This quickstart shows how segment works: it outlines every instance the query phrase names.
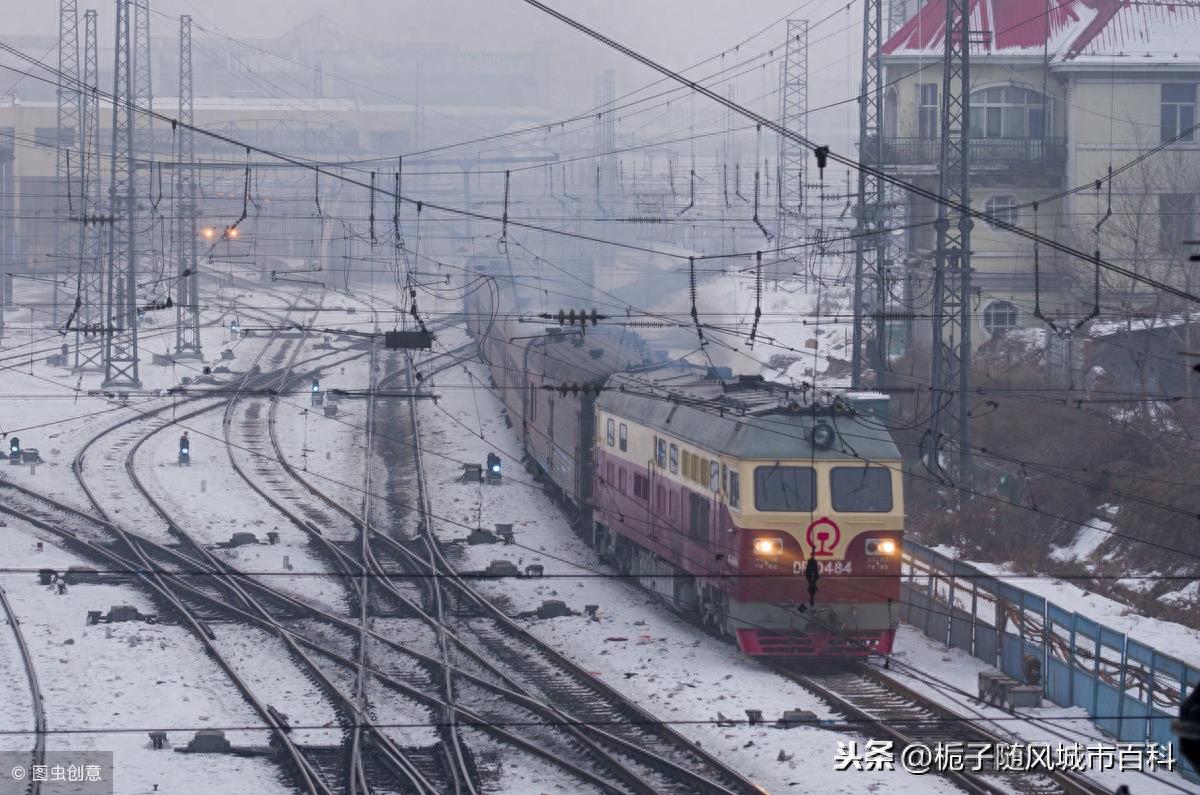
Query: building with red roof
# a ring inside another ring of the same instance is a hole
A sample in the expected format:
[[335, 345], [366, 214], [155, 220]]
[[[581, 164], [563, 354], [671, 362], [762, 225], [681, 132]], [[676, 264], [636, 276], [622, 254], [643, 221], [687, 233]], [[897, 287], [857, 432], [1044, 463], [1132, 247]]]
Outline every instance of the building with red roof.
[[[1141, 0], [970, 0], [971, 206], [1087, 251], [1193, 291], [1200, 285], [1186, 270], [1189, 251], [1182, 243], [1195, 237], [1200, 188], [1200, 131], [1196, 131], [1197, 86], [1200, 82], [1200, 2], [1148, 2]], [[982, 342], [1006, 327], [1041, 324], [1034, 316], [1035, 300], [1055, 324], [1066, 327], [1093, 311], [1093, 265], [1050, 253], [1013, 234], [978, 221], [971, 235], [976, 339]], [[885, 90], [883, 167], [927, 188], [937, 189], [946, 0], [927, 0], [897, 26], [883, 46]], [[934, 204], [904, 195], [900, 206], [910, 225], [907, 250], [917, 288], [928, 275], [934, 241]], [[1103, 272], [1099, 305], [1103, 313], [1154, 312], [1163, 298]], [[1035, 295], [1035, 255], [1040, 278]]]

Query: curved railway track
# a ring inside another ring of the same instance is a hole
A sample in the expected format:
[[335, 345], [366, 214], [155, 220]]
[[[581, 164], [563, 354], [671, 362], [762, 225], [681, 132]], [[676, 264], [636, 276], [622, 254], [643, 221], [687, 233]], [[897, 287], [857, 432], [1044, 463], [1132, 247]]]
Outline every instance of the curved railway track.
[[[368, 757], [405, 791], [428, 793], [481, 791], [466, 745], [448, 742], [447, 730], [481, 732], [510, 748], [541, 758], [586, 787], [613, 793], [701, 792], [706, 793], [757, 792], [757, 788], [521, 628], [456, 576], [436, 541], [421, 465], [415, 401], [409, 403], [414, 443], [409, 449], [416, 473], [422, 523], [419, 537], [398, 540], [372, 522], [371, 483], [366, 481], [362, 515], [356, 516], [287, 466], [270, 421], [272, 448], [254, 456], [279, 461], [284, 471], [326, 510], [339, 512], [361, 532], [350, 550], [326, 537], [300, 509], [301, 500], [284, 501], [256, 474], [235, 465], [240, 476], [306, 534], [344, 581], [357, 610], [354, 618], [339, 616], [275, 589], [227, 564], [193, 539], [139, 479], [134, 462], [140, 445], [164, 427], [152, 426], [124, 455], [126, 473], [155, 515], [172, 528], [170, 541], [128, 533], [110, 521], [77, 471], [98, 516], [89, 515], [10, 483], [0, 482], [0, 508], [58, 536], [67, 545], [114, 570], [130, 572], [193, 631], [272, 732], [299, 786], [308, 793], [332, 793], [327, 760], [297, 745], [276, 710], [257, 697], [218, 650], [213, 621], [219, 616], [262, 628], [284, 641], [294, 659], [340, 709], [349, 728], [344, 780], [355, 792], [381, 791], [380, 776], [370, 774]], [[364, 692], [367, 678], [438, 716], [443, 739], [438, 755], [399, 747], [371, 721]], [[399, 611], [423, 623], [438, 640], [434, 655], [372, 630], [366, 608], [373, 598], [389, 600]], [[196, 396], [191, 417], [225, 406], [227, 419], [245, 392], [286, 387], [300, 347], [296, 345], [285, 368], [245, 379], [234, 398], [226, 402]], [[298, 617], [316, 622], [322, 629], [295, 629]], [[373, 398], [368, 408], [370, 436], [376, 438]], [[413, 385], [411, 360], [398, 370]], [[320, 663], [331, 664], [341, 674], [330, 674]]]
[[[13, 609], [4, 589], [0, 585], [0, 607], [6, 616], [19, 651], [29, 688], [33, 718], [34, 742], [31, 751], [31, 765], [45, 765], [46, 743], [46, 720], [44, 706], [35, 664], [20, 625], [20, 620]], [[27, 780], [26, 795], [41, 795], [41, 782], [31, 777]]]

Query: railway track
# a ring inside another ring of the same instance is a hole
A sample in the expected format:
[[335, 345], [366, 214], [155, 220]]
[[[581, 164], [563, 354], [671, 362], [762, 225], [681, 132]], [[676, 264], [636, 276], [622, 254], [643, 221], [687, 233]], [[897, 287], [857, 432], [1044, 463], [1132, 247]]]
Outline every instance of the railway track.
[[[776, 671], [818, 694], [856, 725], [861, 726], [864, 734], [893, 742], [895, 751], [916, 744], [933, 747], [940, 743], [979, 743], [994, 747], [998, 744], [1020, 743], [1019, 739], [998, 734], [864, 665], [848, 670], [814, 672], [795, 664], [779, 663], [772, 666]], [[943, 771], [938, 773], [974, 795], [1111, 795], [1111, 791], [1080, 775], [1064, 771], [967, 771]]]
[[[373, 726], [360, 693], [367, 677], [448, 720], [437, 722], [471, 734], [484, 733], [507, 747], [548, 761], [583, 785], [603, 792], [751, 792], [757, 789], [645, 713], [530, 636], [453, 575], [429, 527], [432, 520], [421, 476], [423, 531], [424, 558], [371, 522], [369, 500], [364, 503], [358, 556], [327, 539], [293, 506], [274, 501], [265, 489], [259, 492], [307, 533], [350, 578], [360, 606], [356, 620], [328, 613], [233, 569], [187, 535], [138, 478], [132, 461], [140, 444], [132, 444], [126, 454], [126, 468], [137, 489], [159, 518], [173, 527], [172, 543], [125, 532], [107, 519], [94, 499], [95, 517], [6, 482], [0, 508], [57, 535], [67, 545], [114, 570], [130, 571], [197, 635], [275, 735], [302, 790], [312, 793], [333, 793], [329, 782], [334, 774], [365, 792], [381, 792], [400, 781], [405, 792], [480, 791], [465, 748], [456, 752], [445, 740], [437, 751], [401, 749]], [[331, 762], [328, 751], [303, 749], [292, 742], [273, 708], [256, 698], [213, 643], [215, 615], [261, 627], [287, 643], [292, 655], [341, 707], [361, 739], [347, 763]], [[440, 639], [436, 655], [428, 655], [370, 629], [362, 608], [371, 600], [367, 584], [426, 625]], [[493, 629], [459, 636], [444, 609], [435, 609], [439, 592], [477, 612]], [[522, 678], [489, 659], [500, 643], [539, 665], [542, 673]], [[393, 586], [392, 577], [412, 576], [404, 571], [417, 572], [433, 605], [416, 602], [412, 590]], [[317, 660], [353, 674], [355, 685], [348, 694]], [[323, 639], [292, 628], [300, 615], [326, 626]], [[286, 384], [287, 368], [244, 383], [261, 388], [272, 382]], [[222, 403], [211, 401], [188, 416], [214, 410]], [[605, 702], [604, 713], [584, 709], [595, 701]], [[567, 676], [575, 684], [556, 687], [550, 681]], [[256, 479], [243, 469], [238, 472], [249, 482]], [[333, 773], [358, 766], [354, 774]], [[384, 764], [367, 764], [367, 754]], [[327, 508], [342, 507], [326, 497]], [[415, 406], [409, 406], [415, 431]], [[411, 365], [404, 367], [411, 386]], [[320, 496], [306, 481], [305, 490]], [[411, 453], [419, 466], [419, 449]]]
[[[274, 452], [269, 457], [281, 465], [329, 510], [341, 513], [346, 521], [356, 521], [373, 543], [364, 550], [371, 584], [380, 598], [391, 598], [404, 615], [420, 619], [434, 635], [434, 656], [371, 633], [374, 642], [419, 663], [417, 668], [383, 659], [377, 664], [389, 674], [388, 686], [406, 685], [414, 695], [438, 688], [437, 706], [449, 717], [440, 722], [448, 771], [461, 771], [459, 788], [475, 787], [466, 751], [460, 752], [446, 734], [451, 727], [482, 728], [513, 746], [541, 757], [606, 792], [724, 792], [757, 791], [750, 782], [727, 770], [679, 736], [658, 727], [652, 717], [629, 704], [622, 696], [594, 682], [594, 677], [529, 638], [558, 668], [547, 671], [540, 698], [496, 664], [489, 649], [454, 633], [443, 605], [439, 578], [428, 574], [448, 565], [430, 536], [399, 541], [353, 514], [288, 465], [271, 423]], [[341, 560], [341, 569], [354, 578], [362, 579], [364, 551], [360, 540], [355, 553], [315, 532], [312, 539]], [[550, 701], [566, 697], [576, 710], [601, 699], [612, 707], [598, 720], [578, 719]], [[455, 699], [455, 690], [447, 690], [446, 681], [491, 705], [499, 695], [508, 704], [502, 711], [477, 711]], [[263, 497], [290, 516], [297, 527], [313, 530], [301, 515], [263, 490]], [[483, 602], [478, 593], [463, 594], [461, 579], [448, 596], [454, 604]], [[503, 729], [504, 725], [539, 726], [532, 737], [523, 739]], [[624, 723], [637, 728], [635, 739], [611, 733], [611, 726]], [[563, 677], [568, 670], [575, 687], [546, 688], [548, 680]], [[380, 379], [377, 387], [410, 370], [407, 364]], [[706, 768], [717, 773], [710, 778], [694, 770]], [[425, 588], [412, 588], [413, 572]], [[586, 760], [587, 765], [566, 763], [568, 759]], [[670, 735], [656, 738], [647, 737], [647, 732]], [[451, 666], [452, 653], [463, 661]], [[457, 363], [451, 355], [442, 368]], [[479, 613], [487, 617], [487, 610], [476, 604]], [[427, 505], [421, 516], [429, 518]], [[493, 635], [492, 648], [500, 641]], [[409, 428], [404, 436], [414, 438]]]
[[[21, 624], [2, 586], [0, 586], [0, 608], [5, 614], [19, 651], [29, 688], [33, 718], [34, 740], [30, 755], [31, 765], [45, 765], [46, 745], [46, 716], [35, 664], [21, 628]], [[34, 780], [32, 776], [28, 779], [25, 791], [27, 795], [41, 795], [41, 781]]]

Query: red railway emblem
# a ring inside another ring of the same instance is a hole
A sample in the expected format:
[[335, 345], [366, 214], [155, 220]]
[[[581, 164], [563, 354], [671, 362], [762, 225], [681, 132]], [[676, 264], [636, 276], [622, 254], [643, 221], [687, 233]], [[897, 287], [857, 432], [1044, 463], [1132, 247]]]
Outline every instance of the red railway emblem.
[[829, 518], [823, 517], [810, 524], [806, 532], [806, 539], [813, 557], [833, 557], [834, 551], [840, 540], [841, 533], [837, 524]]

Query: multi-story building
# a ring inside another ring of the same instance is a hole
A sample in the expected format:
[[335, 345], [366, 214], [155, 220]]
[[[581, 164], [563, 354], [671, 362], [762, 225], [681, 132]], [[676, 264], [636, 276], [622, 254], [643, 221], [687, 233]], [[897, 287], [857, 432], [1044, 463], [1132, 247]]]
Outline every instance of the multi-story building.
[[[970, 178], [972, 208], [1064, 242], [1084, 252], [1098, 251], [1104, 260], [1189, 288], [1197, 281], [1187, 274], [1184, 241], [1193, 237], [1200, 184], [1200, 132], [1195, 130], [1200, 61], [1200, 3], [1145, 0], [972, 0], [970, 19]], [[973, 338], [982, 344], [1001, 329], [1039, 324], [1035, 308], [1061, 329], [1072, 326], [1094, 310], [1094, 265], [1078, 258], [1054, 254], [1015, 234], [976, 221], [972, 234]], [[928, 0], [890, 36], [883, 49], [885, 76], [884, 166], [891, 172], [926, 188], [937, 190], [946, 0]], [[907, 195], [900, 197], [909, 224], [907, 261], [918, 286], [912, 291], [918, 312], [935, 245], [934, 203]], [[1105, 270], [1100, 274], [1100, 308], [1105, 314], [1164, 311], [1163, 296]]]

